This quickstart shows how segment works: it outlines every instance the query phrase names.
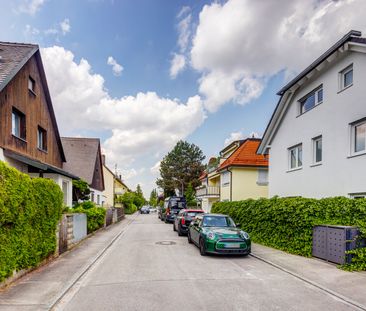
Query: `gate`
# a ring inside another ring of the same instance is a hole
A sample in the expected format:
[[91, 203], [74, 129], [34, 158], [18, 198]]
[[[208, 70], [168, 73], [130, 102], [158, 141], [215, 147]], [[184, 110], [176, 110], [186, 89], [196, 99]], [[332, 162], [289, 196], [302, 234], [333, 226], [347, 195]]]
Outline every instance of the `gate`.
[[61, 221], [60, 220], [59, 233], [59, 254], [61, 254], [68, 250], [68, 223], [67, 216], [65, 215], [63, 215]]
[[110, 208], [106, 210], [106, 214], [105, 218], [106, 216], [105, 225], [107, 226], [111, 225], [113, 221], [113, 210], [114, 209]]

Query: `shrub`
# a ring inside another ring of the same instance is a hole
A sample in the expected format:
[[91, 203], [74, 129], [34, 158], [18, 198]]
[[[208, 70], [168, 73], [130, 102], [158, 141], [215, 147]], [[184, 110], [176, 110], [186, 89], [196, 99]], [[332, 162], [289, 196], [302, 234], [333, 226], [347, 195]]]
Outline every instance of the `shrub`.
[[125, 208], [125, 214], [132, 214], [136, 212], [137, 211], [137, 207], [136, 205], [132, 203], [133, 204], [131, 204], [126, 207]]
[[[308, 257], [312, 255], [312, 232], [313, 226], [321, 224], [336, 225], [347, 225], [356, 226], [360, 228], [362, 236], [366, 236], [366, 199], [361, 199], [357, 200], [340, 197], [320, 199], [298, 198], [281, 198], [276, 197], [269, 199], [248, 200], [233, 202], [219, 202], [214, 204], [211, 212], [227, 214], [231, 216], [235, 222], [240, 223], [242, 228], [251, 234], [253, 241], [292, 253]], [[366, 253], [364, 247], [351, 252], [354, 256], [350, 265], [345, 266], [346, 269], [353, 270], [366, 269]]]
[[85, 213], [87, 216], [87, 232], [88, 234], [93, 232], [98, 229], [104, 226], [105, 220], [106, 211], [104, 208], [98, 207], [90, 207], [86, 209], [81, 206], [76, 208], [75, 208], [71, 211], [74, 213]]
[[53, 254], [56, 248], [56, 232], [57, 224], [61, 216], [63, 205], [63, 195], [61, 190], [57, 184], [52, 181], [47, 179], [37, 178], [32, 179], [27, 175], [22, 173], [0, 161], [0, 281], [11, 275], [14, 270], [18, 271], [36, 266], [44, 259]]
[[84, 202], [76, 204], [74, 207], [75, 208], [89, 209], [97, 207], [96, 206], [96, 204], [94, 202], [90, 201], [84, 201]]

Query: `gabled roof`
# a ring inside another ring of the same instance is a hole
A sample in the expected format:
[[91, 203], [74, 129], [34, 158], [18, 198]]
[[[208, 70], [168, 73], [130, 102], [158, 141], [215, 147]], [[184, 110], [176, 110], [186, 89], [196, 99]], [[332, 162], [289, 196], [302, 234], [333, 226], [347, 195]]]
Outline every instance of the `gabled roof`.
[[51, 99], [44, 69], [38, 45], [18, 43], [0, 42], [0, 93], [16, 75], [28, 61], [34, 55], [37, 63], [43, 87], [48, 108], [60, 153], [62, 161], [65, 162], [65, 156], [59, 133]]
[[301, 82], [311, 76], [311, 74], [317, 70], [321, 70], [322, 64], [328, 60], [330, 63], [338, 51], [342, 52], [348, 49], [350, 44], [359, 45], [366, 45], [366, 38], [360, 38], [362, 32], [351, 30], [313, 62], [298, 75], [283, 87], [277, 94], [281, 96], [279, 100], [263, 135], [261, 144], [259, 146], [257, 152], [261, 154], [264, 154], [268, 152], [269, 145], [272, 138], [272, 134], [276, 132], [287, 106], [287, 102], [291, 100], [295, 88], [303, 83]]
[[100, 140], [97, 138], [86, 138], [66, 137], [62, 137], [61, 139], [65, 151], [66, 157], [66, 163], [64, 163], [64, 170], [78, 176], [84, 180], [90, 185], [92, 185], [96, 166], [99, 161], [100, 164], [100, 173], [103, 183], [103, 189], [104, 187], [104, 181], [103, 176], [101, 155], [100, 146]]
[[114, 177], [115, 181], [116, 181], [126, 188], [128, 189], [129, 192], [130, 190], [126, 184], [125, 184], [119, 176], [112, 172], [111, 168], [110, 170], [109, 167], [107, 165], [103, 164], [103, 168], [104, 168], [111, 173]]
[[238, 149], [234, 151], [232, 155], [222, 163], [218, 169], [218, 171], [222, 170], [226, 168], [234, 166], [255, 167], [268, 167], [268, 157], [262, 155], [258, 155], [256, 152], [259, 145], [262, 139], [249, 138], [244, 141]]

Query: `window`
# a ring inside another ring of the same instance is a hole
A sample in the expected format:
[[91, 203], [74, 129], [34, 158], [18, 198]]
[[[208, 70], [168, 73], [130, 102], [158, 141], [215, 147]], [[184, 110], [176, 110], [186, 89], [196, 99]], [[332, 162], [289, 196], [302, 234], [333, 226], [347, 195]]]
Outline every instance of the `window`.
[[311, 109], [317, 105], [321, 104], [323, 101], [323, 89], [321, 85], [320, 87], [319, 87], [301, 99], [300, 100], [300, 114], [302, 114], [307, 111]]
[[302, 167], [302, 144], [300, 144], [289, 149], [289, 168], [290, 170], [297, 169]]
[[224, 187], [230, 185], [230, 172], [228, 171], [224, 171], [226, 172], [221, 173], [221, 186]]
[[356, 154], [365, 153], [366, 151], [366, 121], [364, 120], [359, 122], [358, 122], [351, 125], [351, 154]]
[[320, 137], [313, 138], [313, 164], [320, 164], [322, 161], [322, 136], [318, 136]]
[[95, 192], [91, 191], [91, 201], [94, 202], [94, 193]]
[[258, 175], [257, 184], [260, 185], [268, 185], [268, 170], [266, 169], [258, 169]]
[[38, 149], [39, 149], [43, 151], [47, 151], [47, 131], [40, 127], [38, 127], [37, 136], [37, 145]]
[[340, 72], [339, 77], [339, 87], [340, 91], [353, 85], [353, 65], [351, 65], [349, 66]]
[[364, 193], [352, 193], [350, 194], [350, 198], [357, 199], [362, 199], [366, 198], [366, 192], [362, 192]]
[[100, 196], [98, 193], [97, 198], [97, 205], [100, 205]]
[[18, 109], [13, 108], [12, 113], [12, 134], [17, 137], [25, 140], [26, 138], [26, 119], [24, 114], [17, 110]]
[[35, 96], [35, 80], [30, 76], [29, 75], [28, 83], [28, 87], [29, 91], [31, 91]]

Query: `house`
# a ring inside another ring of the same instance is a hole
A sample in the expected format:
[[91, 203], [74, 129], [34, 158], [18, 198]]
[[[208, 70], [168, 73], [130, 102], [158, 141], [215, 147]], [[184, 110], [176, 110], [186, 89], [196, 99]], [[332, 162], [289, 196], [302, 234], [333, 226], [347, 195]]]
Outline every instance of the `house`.
[[114, 206], [115, 190], [115, 184], [114, 186], [115, 179], [115, 175], [108, 167], [105, 162], [105, 155], [102, 155], [103, 171], [103, 175], [105, 188], [103, 192], [104, 206], [107, 207], [112, 207]]
[[64, 204], [72, 206], [72, 179], [78, 179], [77, 175], [75, 175], [62, 169], [66, 159], [60, 137], [46, 78], [38, 45], [0, 42], [0, 160], [33, 177], [41, 177], [53, 179], [61, 188], [64, 194]]
[[269, 196], [297, 196], [317, 198], [337, 196], [346, 196], [355, 198], [366, 197], [366, 107], [365, 103], [366, 61], [366, 38], [362, 38], [359, 31], [351, 31], [337, 42], [279, 91], [279, 101], [271, 118], [257, 152], [270, 155], [269, 182]]
[[252, 138], [247, 139], [234, 141], [220, 152], [220, 156], [215, 162], [211, 159], [208, 165], [208, 168], [201, 177], [202, 185], [196, 191], [196, 195], [202, 202], [202, 208], [209, 213], [213, 203], [219, 201], [237, 201], [251, 198], [254, 199], [262, 197], [268, 197], [268, 156], [255, 154], [261, 141], [260, 139]]
[[217, 170], [220, 174], [220, 201], [236, 201], [248, 199], [255, 199], [263, 197], [268, 197], [268, 156], [255, 154], [262, 139], [252, 138], [248, 138], [243, 141], [220, 165]]
[[[114, 185], [115, 197], [117, 198], [123, 195], [123, 194], [127, 192], [131, 192], [131, 191], [128, 187], [122, 180], [122, 176], [120, 175], [115, 175]], [[115, 202], [115, 207], [123, 207], [123, 205], [117, 200], [116, 204]]]
[[65, 154], [68, 160], [64, 165], [64, 169], [69, 172], [78, 176], [87, 182], [91, 190], [90, 199], [92, 201], [98, 205], [103, 205], [105, 201], [103, 194], [105, 187], [103, 174], [102, 153], [101, 155], [100, 140], [96, 138], [62, 137], [61, 139]]

